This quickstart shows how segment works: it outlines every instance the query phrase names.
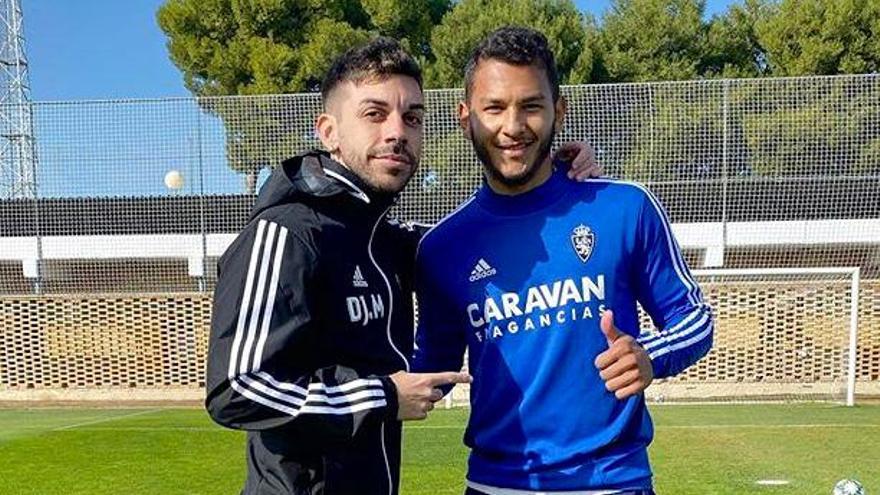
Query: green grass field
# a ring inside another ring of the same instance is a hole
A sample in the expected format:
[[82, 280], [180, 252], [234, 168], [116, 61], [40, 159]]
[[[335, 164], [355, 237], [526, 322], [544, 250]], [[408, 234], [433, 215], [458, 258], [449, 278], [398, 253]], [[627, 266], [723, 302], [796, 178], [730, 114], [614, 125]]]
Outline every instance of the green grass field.
[[[199, 409], [0, 409], [0, 494], [238, 494], [244, 474], [243, 434], [216, 427]], [[862, 481], [869, 494], [880, 493], [880, 404], [848, 408], [826, 405], [756, 405], [688, 406], [665, 405], [652, 407], [657, 436], [651, 450], [658, 494], [830, 494], [837, 479], [851, 477]], [[402, 494], [462, 494], [466, 450], [460, 443], [467, 410], [463, 409], [436, 411], [428, 421], [408, 424], [405, 436]], [[789, 481], [785, 486], [759, 486], [754, 482], [768, 479]]]

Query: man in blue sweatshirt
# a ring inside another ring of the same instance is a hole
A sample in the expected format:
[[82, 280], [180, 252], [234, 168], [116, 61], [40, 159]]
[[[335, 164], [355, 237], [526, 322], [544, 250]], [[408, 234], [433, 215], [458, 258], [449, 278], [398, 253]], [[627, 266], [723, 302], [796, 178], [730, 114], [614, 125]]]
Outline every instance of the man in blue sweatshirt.
[[[524, 28], [503, 28], [489, 35], [475, 50], [467, 68], [465, 101], [460, 105], [460, 122], [484, 167], [486, 182], [470, 199], [431, 230], [419, 245], [416, 270], [419, 316], [414, 369], [422, 371], [456, 370], [468, 348], [472, 410], [464, 441], [471, 449], [467, 476], [468, 494], [521, 495], [540, 493], [591, 494], [652, 494], [652, 475], [646, 450], [654, 433], [642, 392], [654, 379], [675, 375], [702, 358], [711, 347], [713, 327], [711, 312], [682, 257], [662, 206], [647, 189], [636, 183], [606, 179], [574, 183], [555, 170], [549, 153], [554, 134], [561, 128], [565, 111], [552, 54], [543, 35]], [[658, 330], [640, 337], [637, 303], [650, 315]]]

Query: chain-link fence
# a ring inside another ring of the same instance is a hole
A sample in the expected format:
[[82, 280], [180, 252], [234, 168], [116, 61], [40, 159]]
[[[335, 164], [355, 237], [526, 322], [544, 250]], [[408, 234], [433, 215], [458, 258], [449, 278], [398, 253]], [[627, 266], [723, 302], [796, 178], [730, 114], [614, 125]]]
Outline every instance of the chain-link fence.
[[[0, 114], [31, 118], [33, 136], [0, 136], [0, 147], [34, 143], [28, 153], [0, 153], [0, 307], [0, 329], [5, 347], [0, 370], [0, 387], [41, 388], [41, 383], [10, 380], [9, 369], [21, 369], [22, 356], [50, 352], [49, 335], [92, 322], [97, 326], [148, 301], [142, 317], [201, 304], [214, 287], [216, 261], [245, 222], [259, 186], [283, 158], [320, 145], [312, 128], [321, 103], [317, 94], [250, 97], [37, 103], [24, 108], [0, 107]], [[608, 174], [648, 184], [667, 206], [677, 237], [692, 268], [860, 266], [865, 288], [880, 276], [880, 75], [857, 76], [578, 86], [563, 88], [568, 105], [565, 127], [556, 142], [584, 140], [592, 144]], [[455, 90], [428, 91], [425, 145], [420, 169], [402, 196], [397, 213], [401, 218], [432, 222], [449, 212], [480, 184], [480, 166], [458, 127], [455, 109], [462, 92]], [[157, 350], [189, 340], [204, 342], [204, 315], [179, 321], [191, 337], [156, 336]], [[868, 316], [880, 312], [875, 289], [862, 293], [860, 311]], [[171, 379], [165, 386], [198, 386], [202, 367], [199, 360], [185, 379]], [[860, 336], [880, 343], [878, 323], [863, 317]], [[127, 347], [98, 348], [96, 359], [109, 359]], [[7, 171], [33, 178], [33, 184], [16, 184]], [[861, 380], [880, 380], [874, 365], [859, 368], [873, 370]], [[35, 332], [31, 338], [15, 340], [24, 327]], [[57, 320], [51, 325], [40, 319], [57, 310]], [[117, 328], [134, 329], [140, 324], [128, 320]], [[163, 297], [181, 298], [167, 306]], [[200, 351], [188, 359], [204, 359]]]

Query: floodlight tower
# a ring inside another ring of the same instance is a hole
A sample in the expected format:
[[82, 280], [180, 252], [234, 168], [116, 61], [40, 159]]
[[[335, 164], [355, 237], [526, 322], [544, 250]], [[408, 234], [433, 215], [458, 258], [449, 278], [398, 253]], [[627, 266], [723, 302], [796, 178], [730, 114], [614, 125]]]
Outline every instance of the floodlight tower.
[[0, 199], [15, 199], [36, 198], [36, 157], [33, 130], [32, 109], [30, 105], [30, 88], [28, 64], [25, 52], [25, 41], [23, 29], [21, 4], [20, 0], [0, 0], [0, 82]]

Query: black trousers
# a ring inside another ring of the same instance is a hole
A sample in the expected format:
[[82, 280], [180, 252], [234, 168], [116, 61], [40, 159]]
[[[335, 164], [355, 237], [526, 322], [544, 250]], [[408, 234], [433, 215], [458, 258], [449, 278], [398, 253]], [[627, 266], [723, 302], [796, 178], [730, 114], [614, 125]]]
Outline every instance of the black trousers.
[[[629, 491], [620, 492], [616, 495], [656, 495], [653, 490], [631, 490]], [[464, 493], [464, 495], [488, 495], [484, 493], [469, 487], [468, 487]]]

